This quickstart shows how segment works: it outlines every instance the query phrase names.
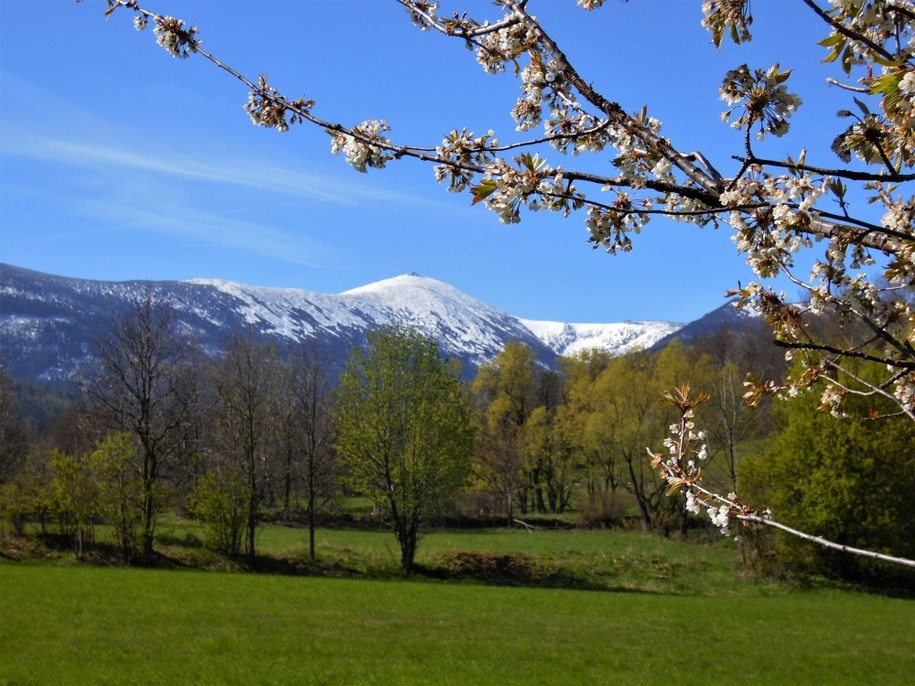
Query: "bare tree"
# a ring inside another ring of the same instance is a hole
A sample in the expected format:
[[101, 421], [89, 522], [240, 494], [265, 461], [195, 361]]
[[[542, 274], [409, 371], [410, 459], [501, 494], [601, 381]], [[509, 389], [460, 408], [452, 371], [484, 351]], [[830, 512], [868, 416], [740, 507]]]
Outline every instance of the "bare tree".
[[244, 543], [245, 551], [251, 563], [256, 562], [256, 534], [261, 514], [261, 509], [270, 485], [279, 422], [277, 412], [279, 367], [274, 348], [270, 345], [257, 343], [247, 337], [235, 335], [228, 342], [224, 356], [214, 367], [213, 382], [216, 390], [215, 425], [219, 457], [241, 481], [237, 485], [243, 495], [245, 531]]
[[126, 314], [115, 317], [96, 341], [95, 351], [98, 361], [98, 373], [80, 382], [97, 418], [106, 426], [131, 434], [138, 444], [137, 457], [129, 466], [140, 483], [142, 517], [141, 556], [147, 563], [152, 557], [157, 518], [165, 504], [161, 484], [165, 468], [175, 459], [184, 446], [193, 397], [189, 391], [185, 376], [191, 349], [187, 340], [178, 330], [174, 309], [151, 289], [147, 289], [135, 298]]
[[330, 406], [329, 362], [322, 356], [319, 342], [313, 341], [301, 345], [291, 354], [286, 376], [287, 396], [284, 409], [286, 424], [285, 436], [286, 440], [283, 493], [285, 511], [289, 511], [293, 469], [298, 466], [303, 480], [303, 492], [309, 527], [309, 550], [311, 558], [315, 560], [315, 540], [316, 512], [322, 501], [332, 497], [336, 491], [337, 472], [334, 460], [335, 453], [333, 449], [334, 431]]

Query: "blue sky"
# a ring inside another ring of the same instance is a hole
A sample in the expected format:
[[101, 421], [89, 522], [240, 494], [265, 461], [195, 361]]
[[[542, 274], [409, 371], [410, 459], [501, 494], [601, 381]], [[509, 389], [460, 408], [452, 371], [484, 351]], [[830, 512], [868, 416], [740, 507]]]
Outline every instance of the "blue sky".
[[[248, 94], [242, 85], [199, 58], [176, 60], [156, 45], [151, 29], [137, 34], [126, 11], [104, 20], [102, 0], [0, 0], [0, 262], [68, 276], [103, 280], [220, 278], [252, 284], [334, 293], [410, 271], [440, 279], [499, 308], [527, 318], [579, 322], [635, 320], [690, 321], [723, 304], [725, 291], [752, 278], [724, 228], [716, 231], [656, 219], [635, 240], [634, 252], [614, 257], [589, 247], [582, 215], [525, 214], [520, 225], [507, 226], [464, 194], [451, 194], [434, 182], [431, 166], [407, 160], [362, 175], [331, 154], [328, 135], [316, 128], [296, 127], [283, 134], [253, 126], [242, 109]], [[518, 92], [512, 77], [486, 75], [460, 42], [414, 28], [401, 6], [381, 0], [193, 1], [148, 0], [147, 8], [197, 24], [204, 47], [252, 78], [263, 72], [288, 95], [315, 98], [317, 116], [353, 125], [369, 118], [387, 118], [397, 142], [433, 146], [452, 128], [493, 129], [504, 143], [516, 136], [509, 113]], [[679, 150], [701, 150], [725, 173], [734, 167], [729, 155], [741, 152], [739, 134], [720, 122], [717, 89], [725, 71], [743, 62], [762, 68], [776, 62], [797, 69], [789, 82], [804, 100], [791, 137], [758, 150], [770, 156], [809, 147], [808, 162], [829, 165], [828, 144], [838, 130], [833, 113], [846, 105], [823, 81], [834, 70], [818, 63], [824, 53], [814, 42], [826, 35], [818, 20], [796, 0], [756, 1], [753, 43], [716, 52], [702, 26], [699, 0], [610, 1], [598, 13], [586, 14], [571, 0], [531, 0], [530, 6], [586, 77], [630, 112], [646, 104]], [[463, 6], [490, 13], [490, 2], [467, 0]], [[610, 153], [588, 162], [608, 171]], [[562, 160], [555, 153], [551, 163], [575, 166], [581, 159]]]

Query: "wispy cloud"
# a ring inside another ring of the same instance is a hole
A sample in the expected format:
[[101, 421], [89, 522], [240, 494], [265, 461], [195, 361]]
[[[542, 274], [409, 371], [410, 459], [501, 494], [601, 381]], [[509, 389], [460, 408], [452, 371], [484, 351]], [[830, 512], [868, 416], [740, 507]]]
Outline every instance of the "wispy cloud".
[[306, 235], [281, 230], [259, 223], [233, 217], [231, 212], [199, 211], [179, 200], [172, 199], [167, 206], [159, 208], [139, 206], [116, 198], [85, 200], [80, 210], [93, 215], [105, 214], [109, 231], [148, 231], [181, 238], [198, 247], [222, 247], [309, 267], [323, 267], [336, 262], [334, 250], [323, 243]]
[[[0, 155], [29, 169], [28, 180], [16, 189], [17, 207], [27, 207], [27, 197], [88, 220], [88, 225], [74, 226], [74, 222], [52, 234], [53, 224], [45, 224], [40, 232], [5, 235], [7, 244], [43, 243], [80, 234], [103, 241], [105, 235], [146, 233], [163, 236], [163, 248], [228, 249], [312, 268], [338, 267], [352, 249], [350, 232], [331, 231], [343, 217], [372, 217], [383, 229], [386, 215], [399, 222], [405, 216], [433, 217], [456, 211], [453, 200], [446, 193], [426, 195], [431, 183], [419, 188], [396, 171], [368, 182], [340, 160], [311, 162], [271, 144], [261, 149], [248, 143], [227, 143], [205, 127], [190, 122], [187, 128], [165, 134], [145, 126], [139, 137], [128, 122], [53, 95], [5, 70], [0, 70], [2, 97]], [[45, 104], [54, 101], [53, 117]], [[379, 215], [378, 207], [391, 212]]]
[[[279, 161], [265, 153], [250, 152], [214, 139], [195, 127], [168, 136], [168, 144], [150, 145], [149, 138], [139, 139], [126, 125], [100, 117], [71, 103], [63, 102], [6, 70], [0, 70], [5, 91], [2, 126], [5, 134], [0, 139], [0, 154], [51, 162], [119, 177], [126, 173], [145, 173], [156, 177], [242, 188], [346, 206], [380, 202], [413, 207], [438, 207], [446, 204], [424, 195], [391, 187], [377, 181], [368, 185], [341, 160], [337, 171], [309, 171], [306, 160]], [[29, 113], [46, 111], [45, 104], [52, 99], [56, 102], [54, 122], [35, 121]]]
[[159, 153], [132, 148], [112, 139], [89, 141], [80, 136], [81, 142], [28, 131], [19, 130], [6, 137], [0, 149], [3, 155], [17, 155], [96, 171], [103, 174], [119, 176], [126, 172], [152, 174], [170, 179], [220, 184], [343, 204], [353, 204], [353, 193], [344, 184], [334, 183], [318, 175], [296, 171], [238, 154], [209, 155], [204, 159], [191, 155], [163, 151]]

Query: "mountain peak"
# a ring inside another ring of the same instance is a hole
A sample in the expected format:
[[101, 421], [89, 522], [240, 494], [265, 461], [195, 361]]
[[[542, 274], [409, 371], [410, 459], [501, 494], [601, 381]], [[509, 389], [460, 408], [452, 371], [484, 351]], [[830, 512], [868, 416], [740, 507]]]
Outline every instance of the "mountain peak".
[[428, 277], [422, 276], [416, 272], [396, 276], [384, 279], [344, 291], [340, 295], [353, 295], [384, 292], [396, 289], [424, 289], [442, 292], [458, 291], [447, 283]]

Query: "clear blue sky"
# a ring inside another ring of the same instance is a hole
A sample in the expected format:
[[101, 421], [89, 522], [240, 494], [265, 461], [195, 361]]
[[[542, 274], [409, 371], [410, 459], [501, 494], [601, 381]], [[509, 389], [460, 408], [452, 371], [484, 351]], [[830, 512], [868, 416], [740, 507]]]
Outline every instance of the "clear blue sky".
[[[717, 231], [657, 220], [639, 237], [632, 253], [615, 257], [590, 249], [581, 215], [526, 214], [519, 225], [503, 226], [494, 214], [435, 183], [431, 166], [405, 159], [386, 170], [360, 174], [329, 153], [329, 136], [316, 128], [294, 127], [285, 135], [253, 126], [242, 109], [248, 95], [242, 85], [199, 58], [176, 60], [156, 45], [151, 29], [137, 34], [124, 10], [105, 21], [103, 0], [0, 0], [0, 262], [68, 276], [103, 280], [212, 278], [333, 293], [410, 271], [440, 279], [495, 306], [524, 317], [559, 321], [692, 320], [722, 304], [725, 291], [751, 279], [725, 228]], [[352, 125], [368, 118], [388, 118], [397, 142], [433, 146], [452, 128], [494, 129], [503, 143], [515, 135], [509, 113], [518, 92], [512, 77], [486, 75], [460, 42], [414, 28], [401, 6], [381, 0], [207, 1], [148, 0], [147, 8], [199, 25], [204, 47], [253, 78], [262, 73], [291, 96], [315, 98], [317, 115]], [[702, 150], [724, 173], [734, 169], [729, 155], [741, 152], [739, 134], [720, 122], [717, 89], [725, 71], [744, 62], [763, 68], [776, 61], [797, 68], [790, 82], [806, 101], [795, 121], [798, 135], [759, 152], [774, 155], [808, 146], [810, 163], [831, 164], [827, 146], [838, 129], [833, 113], [844, 106], [823, 82], [834, 70], [818, 63], [824, 52], [814, 42], [826, 34], [818, 20], [796, 0], [764, 0], [755, 3], [754, 43], [716, 53], [700, 23], [700, 0], [609, 1], [601, 11], [588, 15], [571, 0], [531, 0], [530, 5], [587, 78], [631, 112], [646, 103], [681, 151]], [[492, 11], [489, 1], [465, 0], [480, 15]], [[571, 168], [580, 160], [550, 159]]]

